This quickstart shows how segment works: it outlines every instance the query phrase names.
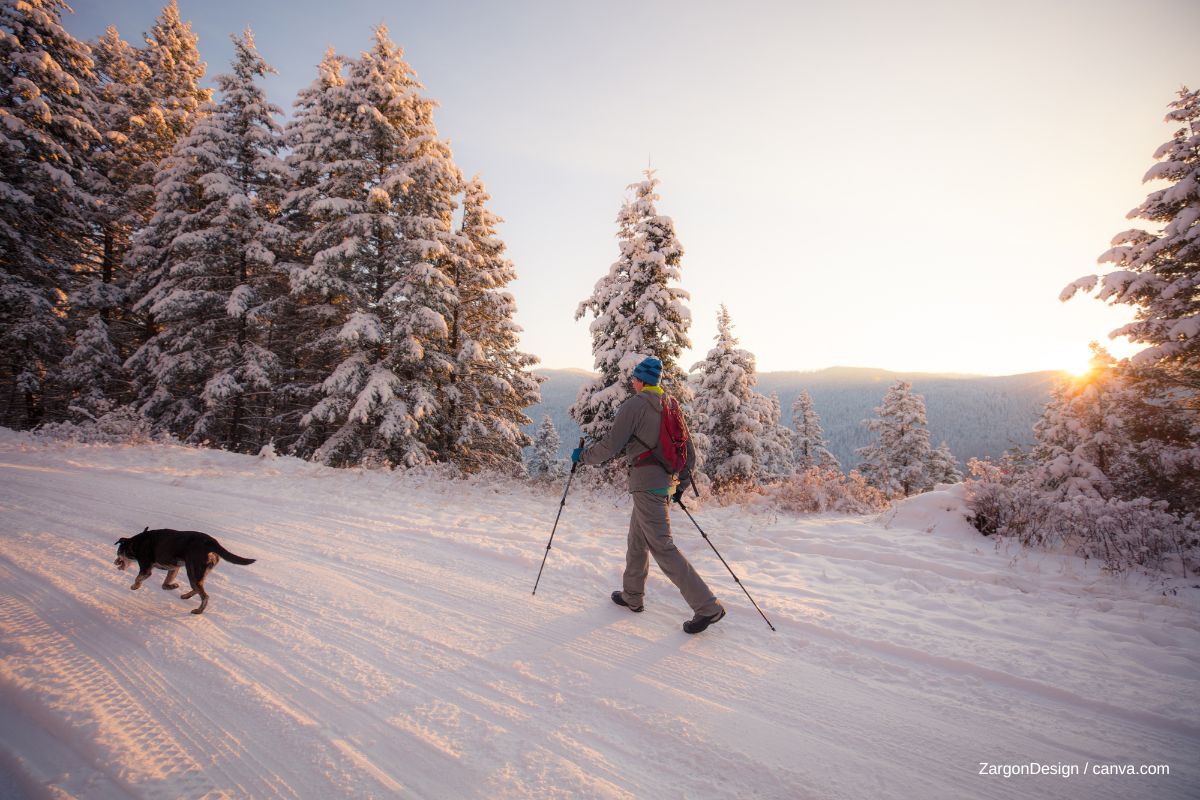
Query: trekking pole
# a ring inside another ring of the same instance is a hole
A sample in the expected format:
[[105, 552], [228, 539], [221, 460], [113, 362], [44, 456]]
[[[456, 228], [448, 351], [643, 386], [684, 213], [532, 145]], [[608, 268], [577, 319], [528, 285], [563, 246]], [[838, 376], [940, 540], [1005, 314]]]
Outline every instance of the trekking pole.
[[738, 577], [719, 552], [708, 536], [696, 521], [680, 498], [677, 502], [697, 528], [704, 539], [710, 546], [738, 584], [772, 631], [775, 632], [776, 630], [764, 613], [758, 606]]
[[[536, 591], [549, 553], [563, 507], [565, 506], [565, 500], [575, 473], [580, 462], [574, 462], [572, 466], [556, 517], [543, 559], [532, 594], [536, 596]], [[585, 443], [585, 438], [581, 437], [579, 441], [579, 448], [583, 447]]]

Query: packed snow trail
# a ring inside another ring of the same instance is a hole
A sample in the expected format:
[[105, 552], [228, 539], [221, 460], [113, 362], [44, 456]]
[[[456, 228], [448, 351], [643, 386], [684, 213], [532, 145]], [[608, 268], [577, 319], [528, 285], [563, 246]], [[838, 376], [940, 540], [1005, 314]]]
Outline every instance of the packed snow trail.
[[[632, 614], [608, 601], [621, 571], [629, 500], [572, 489], [536, 597], [529, 595], [562, 489], [352, 470], [173, 446], [72, 446], [0, 430], [0, 796], [108, 798], [543, 798], [1183, 798], [1200, 796], [1200, 589], [1106, 576], [1072, 556], [1001, 553], [964, 524], [952, 491], [924, 496], [881, 518], [776, 516], [766, 509], [698, 507], [692, 511], [779, 630], [772, 634], [685, 516], [674, 519], [677, 541], [729, 608], [727, 619], [694, 638], [679, 629], [691, 612], [653, 567], [643, 614]], [[156, 575], [137, 592], [113, 565], [114, 541], [148, 526], [204, 530], [255, 565], [220, 564], [208, 580], [210, 606], [199, 618]], [[1033, 763], [1088, 774], [1004, 776], [979, 771]], [[1170, 775], [1095, 775], [1095, 764], [1169, 768]]]

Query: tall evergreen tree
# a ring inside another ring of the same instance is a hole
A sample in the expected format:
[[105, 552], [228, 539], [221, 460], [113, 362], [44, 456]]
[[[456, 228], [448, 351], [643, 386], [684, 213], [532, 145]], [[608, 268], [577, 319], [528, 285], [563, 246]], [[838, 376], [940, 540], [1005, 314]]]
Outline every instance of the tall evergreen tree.
[[324, 332], [318, 339], [330, 361], [318, 378], [317, 398], [303, 418], [316, 459], [332, 464], [354, 464], [367, 457], [412, 467], [444, 457], [445, 390], [455, 372], [456, 358], [450, 350], [450, 322], [458, 297], [449, 274], [459, 241], [450, 221], [462, 180], [433, 123], [433, 101], [423, 97], [414, 72], [380, 25], [371, 50], [349, 64], [349, 75], [342, 79], [340, 59], [329, 53], [316, 83], [302, 96], [294, 124], [292, 165], [299, 177], [299, 187], [288, 197], [287, 212], [302, 232], [291, 288]]
[[752, 398], [758, 413], [763, 433], [762, 438], [762, 477], [768, 480], [778, 480], [786, 478], [793, 474], [795, 470], [792, 454], [793, 448], [793, 438], [791, 429], [781, 424], [782, 413], [780, 401], [777, 392], [773, 392], [768, 396], [755, 393]]
[[90, 189], [96, 183], [87, 157], [98, 139], [94, 65], [87, 45], [75, 39], [62, 27], [62, 13], [69, 8], [60, 0], [0, 0], [0, 268], [0, 424], [27, 428], [40, 422], [44, 408], [46, 375], [66, 353], [66, 331], [62, 321], [65, 292], [71, 288], [72, 274], [88, 259], [95, 201]]
[[[117, 336], [122, 354], [148, 342], [159, 330], [146, 298], [157, 298], [156, 290], [168, 275], [175, 235], [181, 231], [179, 217], [189, 215], [199, 203], [196, 184], [186, 180], [176, 181], [178, 163], [167, 163], [200, 119], [212, 112], [212, 90], [199, 86], [207, 67], [200, 61], [197, 37], [180, 18], [175, 0], [170, 0], [144, 38], [144, 46], [136, 54], [149, 76], [143, 87], [119, 91], [135, 96], [137, 115], [129, 119], [129, 138], [137, 143], [122, 201], [140, 221], [121, 260], [128, 279], [121, 315], [131, 329], [127, 337]], [[135, 383], [145, 384], [145, 376], [134, 376]]]
[[[1121, 475], [1092, 463], [1105, 477], [1111, 490], [1120, 498], [1145, 497], [1167, 501], [1175, 511], [1200, 511], [1200, 422], [1200, 93], [1182, 88], [1165, 119], [1181, 126], [1153, 155], [1157, 161], [1146, 174], [1143, 181], [1166, 181], [1167, 185], [1150, 193], [1128, 216], [1150, 222], [1157, 230], [1132, 229], [1118, 234], [1099, 261], [1117, 267], [1103, 277], [1085, 276], [1064, 289], [1060, 299], [1067, 300], [1078, 290], [1091, 291], [1099, 286], [1098, 299], [1135, 308], [1135, 321], [1110, 333], [1113, 338], [1124, 335], [1146, 347], [1127, 361], [1095, 367], [1088, 376], [1093, 405], [1102, 404], [1110, 386], [1119, 386], [1119, 402], [1104, 404], [1119, 409], [1112, 419], [1119, 422], [1124, 437]], [[1085, 398], [1055, 397], [1058, 405], [1080, 404]], [[1097, 491], [1102, 493], [1106, 481], [1098, 481]]]
[[864, 421], [864, 425], [876, 434], [875, 442], [856, 451], [863, 460], [858, 469], [868, 482], [890, 495], [911, 496], [928, 490], [933, 484], [929, 469], [932, 454], [923, 397], [912, 393], [911, 383], [900, 380], [891, 386], [880, 407], [875, 409], [876, 418]]
[[196, 38], [189, 25], [181, 21], [174, 0], [161, 13], [145, 37], [145, 48], [132, 48], [111, 25], [92, 47], [99, 81], [99, 106], [105, 139], [92, 158], [104, 181], [103, 192], [104, 208], [98, 233], [102, 240], [100, 266], [97, 272], [101, 285], [121, 287], [125, 282], [119, 275], [132, 232], [148, 223], [153, 214], [156, 171], [182, 137], [189, 133], [203, 105], [211, 100], [212, 91], [198, 86], [206, 67], [199, 59]]
[[841, 470], [840, 464], [828, 449], [819, 417], [815, 410], [810, 394], [807, 390], [802, 390], [791, 407], [793, 434], [793, 461], [797, 471], [803, 471], [813, 467]]
[[[121, 364], [146, 337], [145, 321], [137, 319], [130, 308], [139, 290], [145, 292], [147, 280], [133, 287], [135, 263], [129, 258], [131, 235], [151, 221], [154, 202], [154, 179], [159, 166], [192, 125], [202, 104], [211, 98], [211, 91], [197, 86], [204, 71], [190, 27], [181, 22], [173, 0], [157, 18], [143, 49], [132, 48], [111, 26], [92, 46], [97, 82], [97, 110], [103, 137], [90, 153], [96, 179], [93, 190], [99, 201], [93, 215], [94, 252], [86, 268], [78, 269], [70, 296], [70, 325], [79, 331], [61, 376], [74, 405], [92, 416], [116, 403], [130, 401], [129, 382]], [[107, 374], [78, 369], [79, 364], [107, 358], [110, 353], [118, 356], [118, 368]], [[96, 378], [101, 383], [81, 386], [77, 380]]]
[[523, 409], [540, 401], [537, 379], [529, 370], [539, 359], [518, 350], [520, 328], [515, 322], [516, 305], [514, 297], [503, 289], [516, 278], [516, 271], [504, 255], [504, 246], [495, 229], [502, 220], [487, 209], [488, 194], [477, 176], [466, 184], [458, 254], [451, 268], [451, 280], [455, 293], [450, 322], [448, 349], [455, 356], [454, 369], [445, 391], [445, 423], [443, 453], [463, 470], [474, 471], [482, 468], [509, 469], [520, 464], [522, 449], [531, 443], [520, 427], [530, 421]]
[[706, 448], [703, 455], [704, 471], [712, 481], [716, 492], [749, 485], [762, 478], [764, 423], [760, 407], [753, 389], [756, 381], [754, 356], [748, 351], [737, 348], [738, 340], [732, 333], [732, 323], [727, 308], [722, 304], [718, 318], [718, 330], [715, 347], [710, 350], [705, 360], [696, 364], [692, 370], [702, 372], [695, 398], [696, 417], [701, 431], [706, 438]]
[[[280, 417], [277, 423], [277, 440], [295, 454], [309, 458], [339, 427], [308, 414], [325, 398], [324, 382], [349, 355], [350, 345], [340, 334], [356, 307], [365, 307], [365, 269], [359, 266], [365, 256], [360, 251], [370, 233], [378, 228], [366, 211], [366, 190], [357, 181], [366, 174], [367, 166], [351, 170], [337, 166], [356, 162], [364, 144], [346, 133], [356, 112], [346, 87], [346, 60], [329, 48], [319, 64], [317, 78], [297, 95], [294, 117], [285, 130], [291, 181], [282, 209], [281, 220], [289, 232], [287, 265], [290, 275], [290, 301], [280, 319], [281, 328], [296, 346], [281, 353]], [[357, 456], [349, 455], [343, 463], [354, 463]]]
[[1182, 88], [1165, 119], [1183, 126], [1153, 154], [1157, 162], [1146, 174], [1143, 181], [1167, 181], [1170, 185], [1150, 193], [1144, 202], [1127, 215], [1162, 227], [1157, 233], [1135, 228], [1118, 234], [1099, 262], [1112, 264], [1118, 268], [1099, 279], [1095, 274], [1082, 278], [1065, 288], [1060, 299], [1067, 300], [1078, 290], [1091, 291], [1099, 284], [1099, 299], [1136, 308], [1135, 321], [1111, 333], [1113, 337], [1124, 336], [1148, 346], [1131, 359], [1136, 370], [1129, 378], [1148, 385], [1145, 390], [1168, 394], [1192, 412], [1200, 411], [1200, 92]]
[[562, 471], [562, 464], [559, 455], [561, 444], [561, 440], [551, 417], [548, 413], [543, 418], [536, 433], [527, 466], [530, 477], [537, 479], [551, 479], [559, 476]]
[[691, 322], [687, 292], [671, 284], [680, 281], [683, 249], [676, 237], [672, 218], [657, 213], [657, 179], [649, 168], [643, 181], [630, 185], [635, 197], [625, 202], [617, 218], [620, 256], [577, 309], [576, 320], [591, 312], [592, 351], [599, 377], [581, 388], [570, 414], [593, 441], [603, 437], [610, 428], [618, 407], [630, 395], [629, 377], [635, 365], [651, 355], [663, 361], [662, 385], [686, 406], [693, 396], [678, 358], [691, 343], [687, 333]]
[[249, 30], [235, 38], [234, 72], [216, 77], [220, 99], [165, 161], [159, 176], [155, 215], [140, 246], [165, 243], [166, 276], [139, 301], [155, 318], [161, 330], [130, 360], [148, 379], [142, 411], [158, 425], [179, 434], [235, 450], [255, 450], [270, 438], [267, 428], [277, 368], [271, 318], [285, 289], [284, 276], [275, 263], [275, 251], [284, 245], [284, 233], [275, 220], [287, 169], [277, 155], [281, 145], [281, 132], [273, 117], [282, 112], [267, 101], [258, 81], [273, 71], [259, 55]]

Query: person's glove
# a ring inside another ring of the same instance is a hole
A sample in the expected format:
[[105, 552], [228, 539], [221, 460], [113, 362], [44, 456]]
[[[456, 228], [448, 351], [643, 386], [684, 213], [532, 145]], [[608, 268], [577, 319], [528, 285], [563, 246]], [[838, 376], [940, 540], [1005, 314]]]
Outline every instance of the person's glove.
[[672, 496], [672, 501], [680, 505], [684, 494], [685, 486], [679, 486], [675, 491]]
[[572, 452], [571, 457], [572, 463], [581, 463], [581, 457], [583, 450], [583, 448], [576, 447]]

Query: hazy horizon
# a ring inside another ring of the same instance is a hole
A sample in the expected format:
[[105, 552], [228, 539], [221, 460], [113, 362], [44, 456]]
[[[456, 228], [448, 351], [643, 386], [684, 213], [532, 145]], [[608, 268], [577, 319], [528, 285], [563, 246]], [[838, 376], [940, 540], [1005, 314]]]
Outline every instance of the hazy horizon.
[[[900, 375], [915, 375], [935, 377], [996, 378], [1047, 373], [1058, 373], [1071, 374], [1066, 370], [1034, 370], [1012, 373], [995, 374], [972, 372], [917, 370], [896, 370], [883, 367], [871, 367], [837, 364], [829, 366], [810, 369], [782, 369], [756, 370], [756, 375], [809, 374], [839, 370], [871, 372], [883, 372]], [[533, 372], [574, 372], [595, 375], [599, 374], [594, 370], [578, 367], [553, 367], [540, 364], [533, 368]]]

